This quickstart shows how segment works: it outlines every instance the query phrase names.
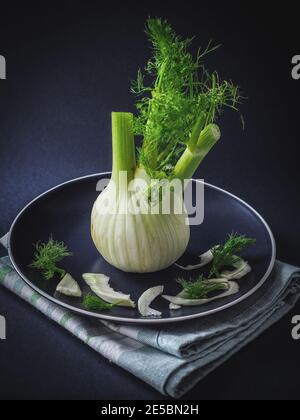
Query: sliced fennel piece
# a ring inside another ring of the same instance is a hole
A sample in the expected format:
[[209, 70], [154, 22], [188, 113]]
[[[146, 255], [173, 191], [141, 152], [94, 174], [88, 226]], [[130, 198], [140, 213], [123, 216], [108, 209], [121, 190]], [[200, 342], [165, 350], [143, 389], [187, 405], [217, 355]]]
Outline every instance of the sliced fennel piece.
[[232, 271], [225, 271], [221, 273], [221, 277], [230, 280], [234, 280], [234, 279], [238, 280], [242, 278], [251, 272], [251, 266], [245, 261], [241, 258], [238, 257], [237, 261], [232, 266], [236, 269]]
[[63, 278], [56, 288], [56, 292], [58, 292], [64, 295], [72, 297], [82, 297], [82, 293], [80, 288], [78, 284], [74, 278], [69, 274], [67, 273]]
[[[208, 280], [208, 282], [217, 283], [221, 283], [229, 289], [230, 286], [229, 281], [223, 278], [219, 278], [221, 279], [214, 279]], [[171, 302], [169, 306], [169, 309], [172, 310], [180, 310], [183, 305], [176, 304]], [[184, 290], [183, 290], [175, 297], [178, 298], [188, 299]]]
[[211, 298], [203, 299], [190, 299], [181, 294], [177, 296], [173, 296], [163, 295], [162, 297], [168, 301], [175, 305], [182, 306], [198, 306], [206, 304], [216, 300], [224, 298], [238, 293], [239, 291], [239, 287], [237, 283], [232, 281], [228, 282], [229, 286], [228, 290], [225, 292], [217, 296]]
[[103, 274], [86, 273], [82, 275], [82, 276], [85, 281], [94, 293], [106, 302], [114, 304], [119, 304], [116, 306], [130, 307], [135, 308], [135, 303], [131, 300], [130, 295], [127, 295], [121, 292], [116, 292], [109, 284], [110, 278]]
[[145, 291], [141, 296], [138, 301], [138, 308], [141, 315], [145, 317], [160, 317], [162, 314], [158, 311], [150, 307], [151, 303], [159, 296], [162, 295], [162, 294], [164, 290], [164, 286], [156, 286]]
[[179, 268], [186, 271], [191, 271], [202, 268], [212, 262], [213, 258], [213, 254], [212, 250], [210, 250], [205, 253], [199, 256], [200, 259], [200, 263], [196, 265], [189, 265], [184, 267], [176, 263], [175, 265]]

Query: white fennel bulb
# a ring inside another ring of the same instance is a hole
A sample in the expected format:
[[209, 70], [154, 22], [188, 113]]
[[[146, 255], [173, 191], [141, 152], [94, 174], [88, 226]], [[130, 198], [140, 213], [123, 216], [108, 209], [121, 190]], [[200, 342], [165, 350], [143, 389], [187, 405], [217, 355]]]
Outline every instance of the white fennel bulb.
[[114, 266], [126, 272], [141, 273], [146, 273], [158, 271], [167, 268], [179, 259], [185, 251], [189, 241], [190, 233], [190, 229], [186, 222], [186, 218], [185, 214], [178, 215], [174, 214], [122, 214], [118, 213], [121, 205], [122, 197], [117, 204], [116, 214], [110, 214], [103, 211], [109, 199], [109, 186], [98, 198], [94, 206], [92, 214], [92, 236], [95, 244], [98, 250], [105, 260]]
[[[151, 180], [143, 170], [135, 168], [134, 143], [132, 129], [132, 114], [113, 113], [113, 154], [114, 158], [112, 178], [108, 186], [99, 196], [94, 205], [92, 213], [92, 237], [96, 247], [105, 260], [117, 268], [125, 272], [142, 273], [155, 272], [167, 268], [179, 259], [185, 251], [189, 241], [190, 231], [183, 205], [182, 197], [173, 197], [172, 203], [169, 214], [164, 214], [159, 199], [157, 214], [153, 214], [154, 210], [149, 201], [147, 191]], [[177, 205], [181, 210], [179, 214], [174, 213]]]
[[[106, 189], [100, 194], [93, 207], [91, 222], [91, 234], [96, 247], [105, 260], [115, 267], [125, 272], [140, 273], [156, 272], [165, 269], [175, 263], [184, 253], [189, 242], [190, 234], [190, 229], [184, 205], [182, 179], [173, 185], [180, 187], [167, 190], [163, 188], [159, 189], [157, 185], [167, 185], [154, 183], [143, 167], [136, 165], [133, 129], [133, 115], [129, 113], [112, 113], [113, 162], [113, 168], [111, 180]], [[203, 158], [204, 153], [200, 158], [196, 155], [198, 160]]]

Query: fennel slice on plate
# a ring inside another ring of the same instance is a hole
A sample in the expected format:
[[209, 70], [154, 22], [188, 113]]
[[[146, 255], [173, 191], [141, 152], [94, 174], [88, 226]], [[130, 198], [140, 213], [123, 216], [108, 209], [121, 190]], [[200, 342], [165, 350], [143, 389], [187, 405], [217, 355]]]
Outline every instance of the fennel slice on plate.
[[213, 254], [212, 250], [210, 250], [206, 252], [199, 256], [200, 260], [200, 262], [199, 264], [183, 266], [177, 263], [175, 263], [175, 266], [185, 271], [191, 271], [199, 269], [204, 267], [213, 261]]
[[135, 308], [135, 303], [131, 300], [130, 295], [127, 295], [121, 292], [117, 292], [110, 286], [109, 282], [110, 278], [103, 274], [90, 273], [86, 273], [82, 275], [84, 280], [94, 293], [98, 296], [105, 301], [109, 303], [116, 304], [119, 306]]
[[150, 307], [151, 303], [159, 296], [162, 295], [162, 294], [164, 290], [164, 286], [156, 286], [145, 291], [141, 296], [138, 301], [138, 308], [141, 315], [145, 317], [160, 317], [162, 314], [158, 311]]
[[80, 288], [78, 284], [74, 278], [71, 275], [67, 273], [63, 278], [56, 288], [56, 292], [57, 292], [66, 296], [73, 297], [82, 297], [82, 293]]
[[172, 306], [173, 311], [177, 305], [178, 306], [180, 307], [176, 309], [180, 309], [181, 306], [200, 306], [211, 302], [220, 299], [236, 294], [239, 292], [239, 285], [235, 282], [231, 281], [229, 282], [228, 283], [228, 290], [219, 295], [215, 296], [211, 298], [199, 299], [192, 299], [188, 298], [184, 292], [182, 292], [178, 295], [177, 296], [173, 296], [163, 295], [162, 297], [168, 301], [175, 306]]
[[221, 277], [226, 279], [229, 280], [234, 280], [234, 279], [238, 280], [244, 277], [252, 271], [252, 269], [248, 262], [239, 257], [238, 256], [236, 262], [232, 264], [233, 268], [235, 268], [235, 270], [229, 271], [224, 271], [221, 273]]

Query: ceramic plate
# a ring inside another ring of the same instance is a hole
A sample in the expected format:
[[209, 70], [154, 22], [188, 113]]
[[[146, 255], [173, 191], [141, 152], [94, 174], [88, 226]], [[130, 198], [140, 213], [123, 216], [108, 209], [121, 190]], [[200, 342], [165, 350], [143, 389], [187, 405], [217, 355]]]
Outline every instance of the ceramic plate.
[[137, 301], [142, 292], [153, 286], [164, 285], [166, 295], [177, 295], [181, 288], [175, 280], [179, 277], [197, 276], [200, 271], [187, 273], [174, 266], [155, 274], [127, 274], [112, 267], [100, 256], [95, 248], [90, 235], [90, 215], [93, 204], [97, 197], [96, 184], [100, 179], [111, 177], [106, 173], [84, 177], [67, 182], [54, 188], [38, 197], [22, 210], [12, 225], [9, 241], [9, 255], [16, 270], [27, 283], [36, 291], [51, 301], [80, 314], [102, 319], [124, 323], [151, 324], [178, 322], [209, 315], [235, 305], [250, 296], [262, 286], [272, 271], [275, 261], [275, 242], [270, 229], [262, 217], [244, 201], [225, 191], [212, 185], [205, 184], [205, 216], [203, 224], [191, 227], [191, 237], [187, 253], [182, 262], [197, 261], [196, 257], [227, 238], [229, 233], [236, 232], [255, 238], [258, 242], [242, 255], [252, 265], [252, 273], [239, 281], [240, 289], [238, 294], [197, 307], [185, 307], [177, 311], [170, 311], [168, 302], [160, 297], [151, 305], [162, 312], [162, 317], [158, 319], [145, 319], [139, 315], [138, 310], [118, 307], [110, 311], [91, 312], [84, 309], [81, 299], [69, 298], [56, 294], [55, 289], [60, 279], [45, 281], [38, 272], [28, 267], [34, 256], [34, 244], [40, 240], [47, 241], [51, 233], [54, 239], [64, 242], [75, 255], [71, 258], [64, 259], [63, 266], [79, 282], [84, 294], [91, 291], [81, 278], [82, 273], [89, 272], [104, 273], [110, 277], [112, 287], [125, 293], [130, 293], [132, 298]]

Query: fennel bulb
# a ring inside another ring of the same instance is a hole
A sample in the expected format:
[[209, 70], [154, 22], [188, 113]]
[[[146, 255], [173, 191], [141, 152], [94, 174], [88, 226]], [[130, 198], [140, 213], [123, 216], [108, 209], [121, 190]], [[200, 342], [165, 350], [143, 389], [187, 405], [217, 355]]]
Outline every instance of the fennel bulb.
[[[106, 200], [107, 194], [100, 195], [94, 206], [92, 216], [92, 237], [97, 249], [106, 261], [122, 271], [136, 273], [146, 273], [155, 272], [167, 268], [179, 259], [185, 251], [189, 242], [190, 232], [189, 226], [185, 224], [186, 215], [162, 215], [142, 214], [138, 215], [130, 214], [102, 214], [101, 209], [105, 200]], [[122, 204], [118, 202], [118, 206]]]
[[[105, 260], [115, 267], [125, 272], [142, 273], [155, 272], [167, 268], [179, 259], [185, 251], [190, 237], [190, 231], [183, 205], [183, 197], [174, 197], [177, 206], [182, 205], [182, 211], [178, 215], [174, 210], [175, 206], [171, 206], [169, 214], [164, 214], [161, 207], [157, 213], [153, 215], [151, 205], [148, 201], [146, 186], [150, 184], [151, 180], [142, 168], [136, 169], [134, 153], [134, 139], [132, 129], [132, 115], [125, 113], [113, 113], [112, 117], [113, 123], [113, 171], [111, 181], [105, 190], [100, 194], [93, 207], [91, 231], [93, 240], [98, 250]], [[128, 176], [124, 183], [118, 175], [124, 171]], [[143, 182], [144, 188], [138, 189], [139, 184]], [[132, 191], [128, 190], [131, 183]]]
[[[178, 180], [180, 188], [175, 184], [175, 188], [166, 193], [163, 186], [161, 190], [159, 188], [155, 199], [155, 185], [143, 166], [136, 165], [133, 129], [133, 115], [129, 113], [112, 113], [113, 163], [113, 168], [111, 180], [108, 186], [99, 196], [94, 205], [92, 212], [91, 234], [96, 247], [105, 260], [122, 271], [136, 273], [146, 273], [160, 271], [174, 264], [184, 253], [189, 242], [190, 234], [190, 229], [184, 204], [182, 182]], [[200, 163], [220, 137], [220, 132], [215, 125], [211, 124], [202, 131], [199, 137], [199, 147], [193, 155], [193, 166], [196, 161]], [[182, 159], [181, 168], [183, 173], [187, 172], [186, 166], [191, 164], [191, 159]], [[148, 194], [149, 190], [153, 195], [150, 203]]]

